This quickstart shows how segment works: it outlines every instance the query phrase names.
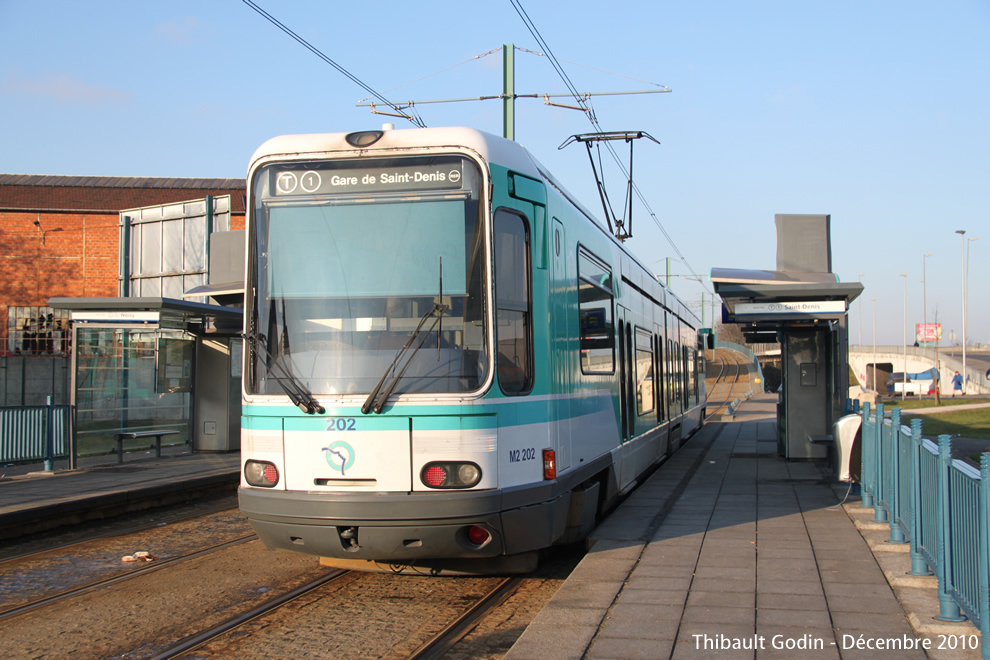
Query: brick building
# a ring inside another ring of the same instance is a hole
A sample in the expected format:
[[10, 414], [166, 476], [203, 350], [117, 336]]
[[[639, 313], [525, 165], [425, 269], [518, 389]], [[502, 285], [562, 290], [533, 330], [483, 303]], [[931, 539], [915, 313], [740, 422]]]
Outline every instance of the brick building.
[[64, 354], [62, 320], [57, 311], [46, 308], [48, 299], [55, 297], [113, 297], [118, 295], [120, 280], [121, 211], [220, 196], [230, 196], [230, 230], [243, 229], [245, 212], [245, 179], [222, 179], [54, 176], [0, 174], [0, 354]]

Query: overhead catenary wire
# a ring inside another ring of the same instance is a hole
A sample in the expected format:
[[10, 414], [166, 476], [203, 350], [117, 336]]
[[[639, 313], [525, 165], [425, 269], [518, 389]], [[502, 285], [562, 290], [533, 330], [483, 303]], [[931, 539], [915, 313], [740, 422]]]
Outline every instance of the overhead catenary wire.
[[[600, 133], [604, 132], [597, 119], [593, 110], [584, 97], [579, 93], [537, 28], [522, 6], [519, 0], [510, 0], [512, 5], [534, 38], [543, 50], [545, 55], [577, 103], [584, 111], [593, 127]], [[678, 247], [649, 204], [642, 192], [633, 181], [631, 185], [635, 194], [679, 258], [695, 278], [699, 277]], [[628, 171], [610, 143], [606, 141], [606, 147], [622, 172], [629, 179]]]
[[[559, 60], [571, 64], [610, 75], [624, 78], [659, 88], [665, 91], [671, 90], [668, 86], [658, 83], [623, 74], [618, 73], [587, 65], [569, 60]], [[516, 49], [522, 52], [540, 57], [548, 57], [545, 53], [540, 52], [521, 47], [516, 47]]]
[[[435, 72], [431, 73], [401, 84], [387, 90], [383, 93], [389, 93], [401, 88], [427, 79], [471, 62], [485, 58], [501, 51], [503, 47], [497, 47], [486, 52], [476, 55], [456, 64], [446, 67]], [[357, 105], [360, 106], [368, 101], [373, 97], [367, 97], [360, 100]], [[473, 98], [471, 99], [454, 99], [457, 101], [478, 100]], [[427, 103], [420, 100], [419, 103]], [[432, 101], [436, 103], [441, 101]]]
[[242, 0], [245, 4], [307, 49], [367, 92], [382, 103], [394, 109], [396, 113], [405, 118], [418, 127], [425, 128], [427, 124], [414, 112], [408, 115], [402, 112], [402, 108], [386, 99], [386, 98], [348, 71], [306, 40], [270, 14], [252, 0]]

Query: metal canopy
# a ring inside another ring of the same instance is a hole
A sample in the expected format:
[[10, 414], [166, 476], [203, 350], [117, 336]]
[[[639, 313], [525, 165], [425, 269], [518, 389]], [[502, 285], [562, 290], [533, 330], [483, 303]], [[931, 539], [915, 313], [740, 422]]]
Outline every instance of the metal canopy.
[[243, 303], [244, 289], [244, 284], [242, 280], [235, 282], [230, 282], [214, 284], [212, 283], [195, 287], [183, 293], [183, 298], [207, 296], [213, 298], [224, 305], [239, 305]]
[[73, 321], [116, 322], [153, 322], [162, 320], [201, 325], [203, 333], [239, 334], [243, 313], [242, 309], [187, 301], [171, 298], [149, 297], [92, 297], [86, 298], [58, 297], [49, 299], [48, 304], [51, 308], [71, 310]]
[[863, 292], [862, 283], [840, 283], [833, 273], [807, 273], [776, 271], [760, 271], [718, 268], [712, 270], [712, 282], [716, 293], [722, 298], [727, 315], [726, 322], [762, 325], [764, 329], [780, 327], [783, 323], [800, 322], [836, 321], [845, 316], [850, 303]]

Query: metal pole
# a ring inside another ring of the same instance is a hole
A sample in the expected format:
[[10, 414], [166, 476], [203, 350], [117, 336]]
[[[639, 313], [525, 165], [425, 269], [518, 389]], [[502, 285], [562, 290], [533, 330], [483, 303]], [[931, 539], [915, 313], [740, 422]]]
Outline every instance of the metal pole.
[[49, 472], [53, 472], [54, 452], [54, 416], [53, 397], [48, 395], [45, 414], [46, 418], [46, 424], [44, 471]]
[[876, 381], [877, 360], [876, 349], [876, 298], [871, 298], [873, 305], [873, 390], [879, 394], [879, 390]]
[[903, 403], [905, 396], [907, 377], [906, 337], [907, 327], [906, 311], [907, 297], [907, 274], [902, 273], [901, 275], [904, 279], [903, 328], [903, 345], [902, 349], [903, 353], [902, 395], [901, 398]]
[[923, 281], [922, 279], [923, 287], [923, 316], [924, 330], [926, 338], [928, 330], [927, 325], [927, 312], [926, 291], [927, 287], [926, 280], [926, 260], [928, 256], [932, 256], [931, 252], [923, 255]]
[[514, 127], [515, 123], [514, 112], [515, 91], [514, 88], [514, 44], [505, 44], [503, 47], [503, 136], [510, 140], [514, 140]]
[[962, 295], [962, 340], [963, 338], [962, 353], [963, 385], [963, 394], [965, 394], [966, 376], [966, 356], [967, 328], [966, 281], [966, 249], [965, 230], [956, 230], [956, 233], [961, 234], [961, 261]]
[[968, 268], [970, 260], [970, 246], [971, 242], [977, 240], [978, 236], [967, 239], [966, 246], [966, 251], [964, 295], [963, 306], [964, 311], [963, 340], [963, 394], [966, 394], [968, 387], [968, 373], [966, 369], [966, 332], [967, 328], [966, 323], [966, 317], [968, 305]]
[[[862, 346], [863, 345], [862, 334], [862, 296], [859, 299], [859, 345]], [[862, 284], [862, 279], [865, 275], [865, 273], [859, 274], [859, 280]]]

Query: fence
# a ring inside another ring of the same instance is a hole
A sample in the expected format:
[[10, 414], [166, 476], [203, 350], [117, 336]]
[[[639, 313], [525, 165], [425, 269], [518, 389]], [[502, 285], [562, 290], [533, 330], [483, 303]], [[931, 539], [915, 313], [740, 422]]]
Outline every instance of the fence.
[[68, 357], [58, 356], [8, 356], [0, 355], [0, 406], [35, 406], [44, 405], [48, 397], [52, 397], [53, 402], [57, 404], [69, 404], [71, 396], [71, 376], [70, 361]]
[[952, 458], [952, 441], [949, 435], [939, 435], [937, 444], [922, 437], [921, 419], [913, 419], [909, 428], [901, 424], [899, 408], [892, 409], [890, 419], [884, 418], [884, 405], [878, 405], [873, 415], [867, 402], [863, 407], [861, 433], [863, 506], [875, 508], [875, 522], [890, 523], [890, 543], [910, 543], [911, 575], [936, 575], [938, 582], [939, 620], [961, 621], [968, 617], [982, 633], [981, 654], [984, 659], [990, 660], [990, 561], [990, 453], [981, 454], [979, 470], [962, 460]]
[[74, 417], [72, 407], [68, 405], [48, 405], [44, 406], [25, 406], [0, 408], [0, 463], [19, 463], [44, 461], [49, 464], [53, 459], [67, 458], [72, 434]]

